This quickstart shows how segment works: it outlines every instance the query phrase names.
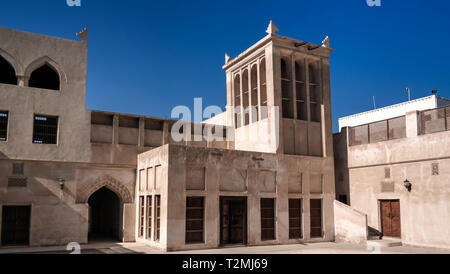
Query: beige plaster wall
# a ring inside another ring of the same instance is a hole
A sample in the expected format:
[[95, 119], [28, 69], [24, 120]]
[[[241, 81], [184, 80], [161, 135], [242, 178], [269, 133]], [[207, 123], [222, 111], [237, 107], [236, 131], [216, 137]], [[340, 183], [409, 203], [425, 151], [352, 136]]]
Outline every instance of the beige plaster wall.
[[[343, 172], [349, 172], [350, 203], [353, 208], [367, 214], [369, 226], [381, 231], [379, 200], [400, 200], [401, 220], [401, 239], [404, 244], [450, 248], [450, 232], [449, 228], [450, 212], [450, 131], [422, 135], [418, 135], [419, 130], [418, 115], [416, 111], [407, 113], [406, 118], [406, 124], [407, 138], [382, 142], [371, 144], [348, 147], [348, 170], [343, 166], [336, 165], [337, 168], [344, 168]], [[439, 164], [439, 174], [432, 174], [432, 164]], [[409, 193], [404, 185], [406, 179], [412, 183], [412, 189]], [[385, 169], [389, 169], [390, 176], [386, 175]]]

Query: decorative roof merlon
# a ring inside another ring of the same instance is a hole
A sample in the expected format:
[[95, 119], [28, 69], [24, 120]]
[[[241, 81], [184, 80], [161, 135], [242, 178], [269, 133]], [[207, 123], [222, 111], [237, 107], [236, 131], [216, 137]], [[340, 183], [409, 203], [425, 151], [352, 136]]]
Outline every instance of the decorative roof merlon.
[[322, 42], [322, 47], [329, 48], [330, 48], [330, 38], [331, 37], [327, 36], [326, 37]]
[[231, 58], [230, 57], [226, 52], [225, 55], [225, 64], [226, 66], [229, 62]]
[[76, 34], [83, 42], [86, 42], [88, 37], [88, 29], [86, 28], [85, 27], [82, 31]]
[[266, 31], [266, 33], [270, 34], [269, 35], [277, 33], [279, 30], [275, 25], [271, 19], [268, 27]]

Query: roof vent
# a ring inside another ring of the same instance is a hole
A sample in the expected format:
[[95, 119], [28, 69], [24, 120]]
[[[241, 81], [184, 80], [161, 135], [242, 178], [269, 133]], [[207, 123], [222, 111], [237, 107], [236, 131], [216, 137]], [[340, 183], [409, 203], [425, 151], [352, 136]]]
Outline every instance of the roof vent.
[[438, 93], [438, 90], [432, 90], [432, 94], [435, 95]]

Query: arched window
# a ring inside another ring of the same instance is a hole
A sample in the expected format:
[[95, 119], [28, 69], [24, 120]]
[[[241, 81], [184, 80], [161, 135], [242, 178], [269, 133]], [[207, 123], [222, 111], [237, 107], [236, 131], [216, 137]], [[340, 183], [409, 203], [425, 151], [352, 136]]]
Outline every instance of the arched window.
[[258, 121], [258, 85], [257, 66], [256, 64], [252, 66], [251, 71], [251, 102], [252, 110], [251, 108], [252, 114], [252, 123]]
[[235, 124], [236, 128], [242, 127], [241, 126], [241, 103], [240, 84], [240, 76], [238, 75], [236, 75], [234, 79], [233, 87], [234, 91], [234, 107], [235, 117]]
[[17, 85], [17, 80], [16, 73], [12, 65], [5, 59], [1, 56], [0, 57], [0, 83], [6, 84]]
[[293, 110], [292, 90], [291, 85], [292, 81], [291, 71], [289, 66], [289, 62], [282, 58], [281, 61], [281, 73], [282, 95], [282, 106], [283, 118], [287, 118], [294, 119]]
[[38, 88], [56, 90], [60, 90], [60, 81], [59, 76], [55, 69], [49, 65], [45, 64], [32, 72], [29, 81], [29, 87], [33, 87]]
[[248, 125], [249, 123], [249, 77], [249, 72], [246, 68], [242, 73], [242, 83], [243, 99], [244, 119], [244, 125]]
[[267, 101], [267, 97], [266, 78], [266, 68], [265, 59], [262, 59], [260, 63], [260, 95], [261, 105], [262, 107], [260, 111], [261, 111], [261, 119], [264, 119], [268, 117]]

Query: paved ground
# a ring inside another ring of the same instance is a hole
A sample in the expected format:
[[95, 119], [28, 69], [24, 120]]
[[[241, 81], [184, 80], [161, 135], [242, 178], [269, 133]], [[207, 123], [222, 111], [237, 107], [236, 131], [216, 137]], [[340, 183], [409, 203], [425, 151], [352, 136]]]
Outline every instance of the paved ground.
[[[373, 253], [366, 246], [338, 243], [313, 243], [309, 244], [282, 245], [270, 246], [244, 247], [223, 248], [208, 250], [173, 252], [166, 254], [368, 254]], [[132, 253], [139, 254], [160, 254], [165, 253], [156, 249], [140, 243], [121, 243], [99, 242], [81, 246], [81, 254], [128, 254]], [[0, 248], [0, 254], [36, 254], [67, 254], [72, 251], [66, 251], [66, 247], [26, 247]], [[385, 247], [381, 248], [381, 253], [386, 254], [450, 254], [450, 250], [442, 249], [403, 246], [397, 247]]]

